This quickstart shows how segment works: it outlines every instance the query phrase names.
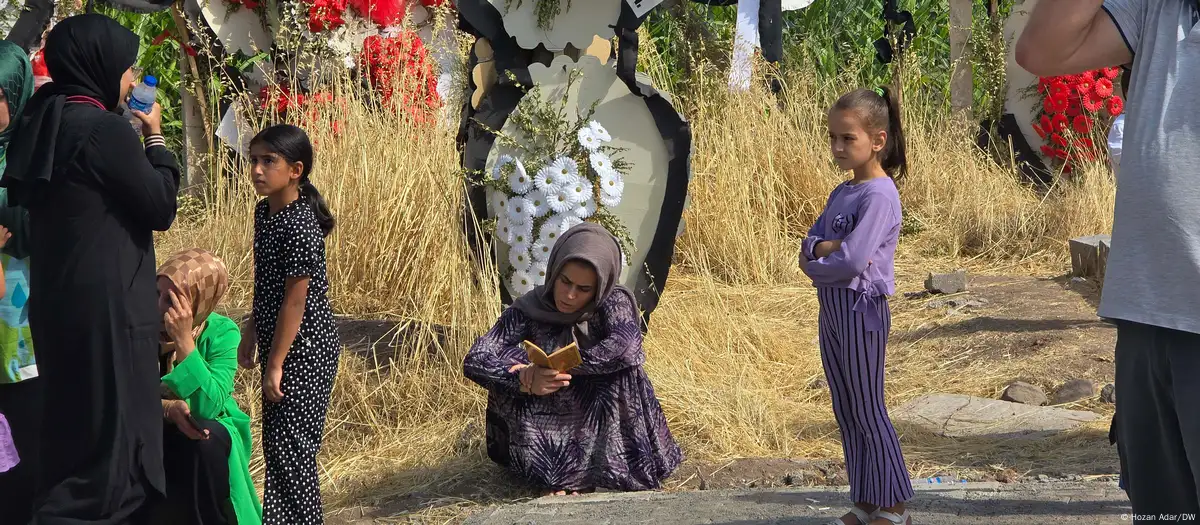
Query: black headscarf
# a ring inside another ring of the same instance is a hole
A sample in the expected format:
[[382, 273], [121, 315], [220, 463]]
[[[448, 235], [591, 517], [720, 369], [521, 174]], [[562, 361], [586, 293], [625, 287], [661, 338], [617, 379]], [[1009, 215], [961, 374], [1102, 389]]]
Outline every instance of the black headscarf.
[[[62, 113], [68, 97], [77, 96], [88, 97], [99, 102], [109, 111], [115, 111], [120, 103], [122, 75], [136, 62], [139, 48], [139, 37], [113, 20], [100, 14], [85, 14], [68, 18], [57, 24], [47, 37], [44, 52], [46, 65], [53, 80], [37, 91], [27, 104], [20, 121], [21, 134], [14, 138], [7, 152], [8, 167], [0, 185], [11, 189], [9, 199], [19, 202], [28, 200], [31, 187], [39, 181], [49, 181], [54, 170], [56, 158], [71, 158], [83, 144], [57, 144], [62, 121]], [[69, 151], [57, 152], [62, 147]]]

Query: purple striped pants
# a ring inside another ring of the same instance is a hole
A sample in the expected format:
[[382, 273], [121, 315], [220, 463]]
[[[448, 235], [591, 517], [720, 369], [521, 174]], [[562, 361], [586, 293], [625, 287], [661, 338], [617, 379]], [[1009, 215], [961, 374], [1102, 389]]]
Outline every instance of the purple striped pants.
[[818, 288], [819, 311], [819, 340], [822, 362], [831, 393], [834, 414], [840, 429], [853, 501], [884, 507], [891, 507], [913, 498], [913, 491], [896, 432], [889, 418], [884, 399], [884, 369], [886, 344], [891, 321], [890, 310], [886, 297], [864, 298], [870, 308], [877, 308], [883, 327], [877, 331], [869, 331], [864, 324], [864, 314], [853, 310], [860, 297], [860, 292], [843, 288]]

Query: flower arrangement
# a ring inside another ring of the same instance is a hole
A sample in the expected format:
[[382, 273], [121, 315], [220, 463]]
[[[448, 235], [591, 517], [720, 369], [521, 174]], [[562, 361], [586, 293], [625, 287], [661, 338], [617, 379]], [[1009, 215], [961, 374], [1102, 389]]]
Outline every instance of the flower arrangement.
[[392, 105], [409, 112], [420, 122], [426, 122], [431, 116], [431, 110], [440, 107], [440, 100], [437, 91], [437, 79], [423, 42], [415, 32], [404, 30], [391, 37], [376, 35], [365, 38], [359, 62], [364, 66], [364, 70], [372, 85], [380, 94], [385, 105]]
[[1046, 157], [1061, 162], [1065, 173], [1071, 172], [1078, 161], [1094, 161], [1102, 156], [1100, 142], [1094, 137], [1098, 121], [1112, 119], [1123, 112], [1124, 102], [1120, 96], [1114, 94], [1114, 80], [1120, 76], [1120, 68], [1115, 67], [1089, 71], [1082, 74], [1039, 78], [1037, 93], [1042, 101], [1042, 110], [1032, 129], [1046, 142], [1040, 149]]
[[509, 246], [509, 268], [502, 277], [512, 295], [524, 294], [545, 281], [549, 256], [558, 237], [572, 227], [585, 221], [601, 224], [620, 239], [623, 261], [634, 246], [629, 232], [610, 210], [621, 203], [624, 192], [624, 179], [631, 166], [617, 155], [626, 150], [611, 145], [612, 138], [604, 126], [594, 120], [595, 103], [575, 120], [566, 114], [566, 93], [582, 73], [576, 70], [571, 72], [562, 100], [557, 103], [543, 99], [539, 86], [534, 86], [522, 99], [510, 117], [518, 132], [518, 137], [491, 129], [500, 144], [514, 152], [499, 157], [490, 173], [477, 175], [479, 182], [488, 188], [490, 206], [497, 218], [494, 223], [495, 236]]

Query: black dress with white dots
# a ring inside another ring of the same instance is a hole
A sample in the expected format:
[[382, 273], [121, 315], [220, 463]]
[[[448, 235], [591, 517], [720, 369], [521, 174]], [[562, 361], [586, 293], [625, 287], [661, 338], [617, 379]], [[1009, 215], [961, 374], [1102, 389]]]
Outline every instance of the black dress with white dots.
[[263, 400], [263, 451], [266, 470], [262, 522], [267, 525], [306, 525], [323, 523], [317, 461], [329, 402], [338, 364], [340, 346], [328, 297], [324, 237], [312, 208], [304, 199], [298, 199], [272, 215], [265, 199], [255, 209], [254, 261], [255, 273], [253, 311], [261, 366], [264, 372], [284, 297], [285, 280], [290, 277], [310, 277], [302, 324], [285, 360], [281, 389], [285, 398], [279, 404]]

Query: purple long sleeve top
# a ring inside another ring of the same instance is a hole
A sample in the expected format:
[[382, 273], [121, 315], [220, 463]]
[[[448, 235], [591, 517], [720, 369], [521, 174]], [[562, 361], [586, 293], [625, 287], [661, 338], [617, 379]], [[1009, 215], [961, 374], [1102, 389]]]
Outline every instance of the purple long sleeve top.
[[[894, 257], [901, 225], [901, 206], [897, 189], [891, 177], [880, 177], [857, 184], [845, 183], [838, 186], [831, 194], [823, 212], [812, 227], [802, 244], [802, 256], [806, 261], [805, 270], [815, 286], [853, 289], [872, 297], [895, 294]], [[818, 243], [828, 240], [842, 240], [841, 248], [824, 258], [815, 258], [813, 251]]]

